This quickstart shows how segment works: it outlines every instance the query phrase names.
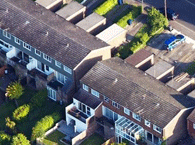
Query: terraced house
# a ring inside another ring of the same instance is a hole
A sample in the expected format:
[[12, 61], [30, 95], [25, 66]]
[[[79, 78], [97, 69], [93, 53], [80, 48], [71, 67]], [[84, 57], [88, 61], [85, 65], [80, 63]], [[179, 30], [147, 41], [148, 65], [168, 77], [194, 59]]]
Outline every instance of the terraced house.
[[[102, 132], [106, 138], [116, 137], [118, 143], [125, 139], [136, 145], [140, 138], [144, 140], [149, 144], [154, 145], [160, 145], [164, 139], [168, 145], [171, 145], [175, 143], [187, 133], [186, 120], [187, 117], [194, 107], [195, 100], [180, 93], [149, 75], [118, 58], [112, 58], [97, 63], [81, 80], [81, 88], [74, 96], [73, 103], [66, 108], [66, 119], [68, 124], [73, 122], [77, 131], [79, 132], [83, 132], [87, 130], [87, 132], [93, 131], [92, 126], [92, 122], [96, 122], [96, 130]], [[80, 116], [75, 117], [73, 112], [80, 112]]]
[[22, 79], [26, 79], [28, 84], [31, 84], [38, 89], [47, 87], [48, 93], [48, 97], [55, 101], [67, 101], [67, 95], [69, 96], [74, 93], [76, 84], [81, 77], [99, 60], [104, 60], [111, 57], [110, 46], [106, 43], [86, 32], [82, 29], [65, 20], [65, 19], [36, 3], [31, 0], [0, 0], [0, 44], [1, 60], [14, 67], [18, 76]]

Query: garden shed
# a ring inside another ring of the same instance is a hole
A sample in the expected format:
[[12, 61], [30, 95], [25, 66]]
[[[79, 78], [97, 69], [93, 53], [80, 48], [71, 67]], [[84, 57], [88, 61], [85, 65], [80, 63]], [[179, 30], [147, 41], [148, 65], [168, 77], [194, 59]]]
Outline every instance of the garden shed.
[[76, 1], [73, 1], [71, 2], [67, 5], [62, 8], [55, 13], [57, 14], [64, 18], [68, 21], [69, 21], [74, 24], [78, 23], [81, 20], [85, 17], [86, 7], [80, 4]]
[[126, 41], [126, 36], [127, 30], [126, 30], [122, 28], [116, 24], [114, 24], [112, 25], [103, 31], [101, 32], [97, 35], [95, 36], [105, 42], [114, 47], [118, 47], [120, 45], [125, 41]]
[[83, 29], [87, 32], [88, 32], [93, 35], [95, 35], [99, 33], [106, 28], [106, 18], [95, 13], [93, 13], [91, 14], [76, 24], [78, 26]]
[[36, 4], [37, 3], [46, 8], [47, 9], [48, 9], [54, 12], [58, 10], [59, 8], [60, 10], [60, 8], [63, 4], [63, 0], [36, 0]]
[[170, 64], [163, 60], [159, 59], [160, 60], [147, 70], [145, 72], [150, 75], [156, 78], [156, 79], [161, 81], [165, 83], [170, 80], [174, 73], [174, 66]]

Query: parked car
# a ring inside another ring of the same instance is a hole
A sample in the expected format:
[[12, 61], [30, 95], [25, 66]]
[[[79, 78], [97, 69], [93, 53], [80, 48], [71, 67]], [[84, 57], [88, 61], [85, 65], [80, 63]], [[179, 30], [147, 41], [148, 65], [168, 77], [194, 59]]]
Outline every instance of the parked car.
[[174, 49], [175, 47], [184, 42], [186, 38], [184, 38], [186, 37], [180, 34], [176, 36], [173, 36], [167, 40], [165, 42], [166, 49], [170, 51]]
[[[167, 8], [167, 18], [171, 20], [176, 20], [178, 18], [179, 14], [175, 13], [175, 11], [169, 8]], [[161, 14], [165, 15], [165, 8], [159, 8], [158, 11], [159, 9], [160, 13], [163, 13]]]

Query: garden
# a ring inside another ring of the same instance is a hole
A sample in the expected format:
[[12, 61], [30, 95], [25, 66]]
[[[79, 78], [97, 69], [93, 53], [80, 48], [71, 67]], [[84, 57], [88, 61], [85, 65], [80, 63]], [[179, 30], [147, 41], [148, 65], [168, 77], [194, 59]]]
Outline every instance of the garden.
[[[46, 89], [38, 91], [32, 90], [33, 89], [26, 87], [28, 88], [23, 89], [19, 82], [14, 82], [7, 88], [6, 92], [8, 97], [7, 101], [3, 103], [0, 107], [0, 143], [5, 144], [17, 144], [18, 141], [20, 145], [27, 145], [34, 142], [37, 137], [44, 137], [45, 132], [54, 126], [55, 122], [56, 123], [63, 118], [64, 118], [63, 113], [64, 115], [64, 107], [66, 106], [61, 106], [55, 102], [51, 101], [47, 96], [47, 91]], [[17, 93], [19, 97], [15, 97], [16, 95]]]
[[100, 145], [104, 143], [104, 138], [98, 134], [96, 133], [92, 135], [81, 143], [81, 145], [96, 145], [94, 144], [99, 145]]

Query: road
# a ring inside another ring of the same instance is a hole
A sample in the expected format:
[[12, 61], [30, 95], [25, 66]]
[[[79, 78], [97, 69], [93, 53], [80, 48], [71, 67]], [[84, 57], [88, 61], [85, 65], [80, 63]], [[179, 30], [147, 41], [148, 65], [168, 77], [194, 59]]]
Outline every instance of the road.
[[[182, 27], [184, 30], [186, 27], [187, 31], [188, 32], [183, 31], [188, 34], [184, 34], [187, 35], [193, 39], [195, 40], [195, 0], [167, 0], [167, 7], [171, 8], [172, 9], [177, 13], [179, 13], [179, 17], [176, 21], [172, 21], [171, 24], [174, 27], [176, 27], [176, 29]], [[143, 0], [144, 2], [145, 3], [151, 6], [153, 6], [157, 8], [164, 7], [164, 0]], [[142, 1], [140, 0], [135, 0], [138, 1]]]

